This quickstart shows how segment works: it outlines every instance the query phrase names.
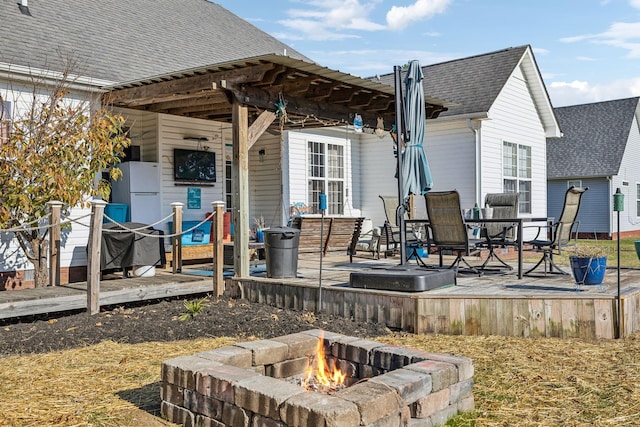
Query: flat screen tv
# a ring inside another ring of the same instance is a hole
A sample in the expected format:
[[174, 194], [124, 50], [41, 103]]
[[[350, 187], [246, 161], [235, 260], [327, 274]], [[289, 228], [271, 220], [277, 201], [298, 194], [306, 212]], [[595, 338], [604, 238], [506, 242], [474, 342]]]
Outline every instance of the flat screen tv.
[[205, 151], [174, 148], [174, 180], [178, 183], [212, 183], [216, 182], [215, 152]]

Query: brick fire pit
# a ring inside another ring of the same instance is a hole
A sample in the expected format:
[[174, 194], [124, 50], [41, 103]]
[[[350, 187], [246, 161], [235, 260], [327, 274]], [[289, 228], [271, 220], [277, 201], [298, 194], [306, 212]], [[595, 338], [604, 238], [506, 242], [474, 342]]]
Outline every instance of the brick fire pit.
[[[470, 358], [415, 350], [318, 330], [311, 330], [267, 340], [245, 342], [166, 361], [162, 363], [161, 413], [171, 422], [189, 426], [256, 426], [273, 427], [296, 426], [440, 426], [457, 413], [474, 410], [473, 385], [473, 364]], [[319, 338], [323, 340], [324, 349], [329, 363], [347, 374], [347, 387], [328, 394], [305, 390], [293, 380], [303, 375], [315, 354]]]

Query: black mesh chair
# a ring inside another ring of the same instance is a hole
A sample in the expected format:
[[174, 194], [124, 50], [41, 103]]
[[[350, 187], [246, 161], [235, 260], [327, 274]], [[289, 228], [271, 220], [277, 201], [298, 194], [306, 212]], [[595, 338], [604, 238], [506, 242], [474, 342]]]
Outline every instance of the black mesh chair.
[[466, 225], [462, 215], [459, 193], [455, 190], [440, 192], [429, 192], [425, 194], [425, 199], [430, 231], [431, 244], [439, 256], [439, 266], [443, 267], [443, 252], [452, 251], [456, 258], [449, 267], [459, 271], [460, 263], [464, 264], [471, 273], [482, 274], [477, 268], [473, 267], [464, 259], [464, 255], [470, 255], [472, 251], [481, 240], [477, 239], [469, 239]]
[[[489, 263], [493, 261], [497, 262], [500, 266], [509, 270], [514, 269], [498, 256], [496, 249], [512, 246], [517, 247], [518, 243], [515, 239], [516, 223], [510, 222], [486, 222], [482, 229], [481, 236], [484, 240], [478, 246], [488, 249], [489, 253], [481, 268], [485, 270], [489, 269]], [[492, 219], [513, 219], [518, 217], [518, 205], [519, 193], [488, 193], [485, 197], [485, 206], [492, 208]]]
[[[558, 221], [547, 225], [538, 227], [538, 232], [535, 239], [525, 242], [526, 244], [530, 245], [531, 250], [542, 253], [542, 257], [535, 266], [524, 273], [525, 275], [532, 276], [534, 271], [541, 265], [544, 264], [544, 275], [553, 273], [558, 274], [569, 274], [557, 266], [553, 260], [553, 255], [559, 255], [564, 248], [575, 245], [579, 229], [579, 222], [577, 218], [580, 205], [583, 194], [588, 190], [588, 186], [584, 188], [571, 186], [565, 194], [565, 198], [562, 212]], [[543, 235], [548, 238], [542, 238]]]

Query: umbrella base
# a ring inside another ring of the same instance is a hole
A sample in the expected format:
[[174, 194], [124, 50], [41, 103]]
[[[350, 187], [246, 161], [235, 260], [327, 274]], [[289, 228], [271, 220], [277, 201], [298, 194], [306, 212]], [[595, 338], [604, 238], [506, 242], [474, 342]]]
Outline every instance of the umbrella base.
[[403, 266], [385, 269], [365, 272], [354, 272], [350, 274], [350, 287], [357, 288], [398, 291], [403, 292], [419, 292], [431, 290], [447, 286], [452, 286], [456, 285], [456, 276], [454, 270], [428, 270]]

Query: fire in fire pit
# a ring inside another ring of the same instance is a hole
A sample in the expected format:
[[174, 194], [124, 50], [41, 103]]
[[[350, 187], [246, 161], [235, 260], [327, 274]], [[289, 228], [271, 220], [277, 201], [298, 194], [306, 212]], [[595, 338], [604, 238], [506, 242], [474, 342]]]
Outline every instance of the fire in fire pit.
[[334, 363], [330, 366], [325, 353], [323, 335], [322, 333], [318, 339], [315, 356], [314, 354], [310, 359], [309, 367], [307, 369], [306, 376], [301, 385], [307, 390], [320, 392], [330, 394], [345, 387], [345, 381], [346, 375], [337, 368]]

